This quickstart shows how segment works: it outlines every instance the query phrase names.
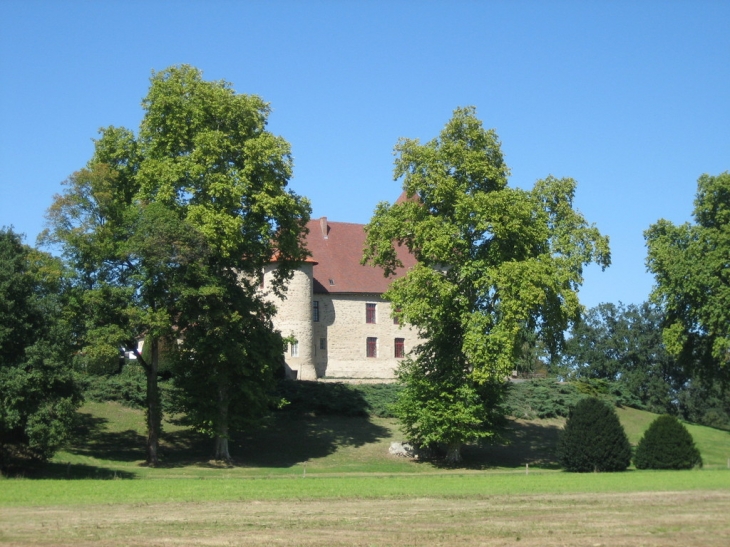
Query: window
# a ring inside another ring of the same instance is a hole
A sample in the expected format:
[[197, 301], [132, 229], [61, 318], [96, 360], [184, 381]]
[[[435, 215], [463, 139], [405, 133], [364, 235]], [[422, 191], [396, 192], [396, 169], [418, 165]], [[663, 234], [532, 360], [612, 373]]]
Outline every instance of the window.
[[373, 337], [368, 337], [367, 340], [366, 352], [368, 358], [377, 358], [377, 338]]
[[320, 320], [319, 305], [319, 301], [313, 301], [313, 321], [315, 322], [319, 322]]
[[[394, 314], [393, 320], [393, 324], [395, 325], [399, 325], [399, 323], [398, 319]], [[401, 309], [402, 308], [397, 308], [393, 311], [395, 311], [395, 313], [400, 313]]]
[[366, 323], [370, 323], [372, 324], [376, 323], [376, 303], [366, 303]]
[[298, 357], [298, 342], [292, 342], [290, 345], [290, 353], [291, 357]]
[[395, 338], [394, 345], [394, 354], [395, 358], [405, 358], [405, 349], [404, 338]]
[[326, 338], [320, 338], [319, 341], [319, 349], [322, 350], [326, 350], [327, 346], [326, 345]]

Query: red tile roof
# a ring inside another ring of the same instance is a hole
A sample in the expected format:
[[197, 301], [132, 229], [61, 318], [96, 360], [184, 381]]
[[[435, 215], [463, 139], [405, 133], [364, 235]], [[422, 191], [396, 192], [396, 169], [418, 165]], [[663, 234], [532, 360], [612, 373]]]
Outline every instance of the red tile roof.
[[358, 224], [328, 221], [325, 216], [320, 219], [313, 219], [308, 224], [309, 233], [307, 237], [307, 245], [312, 254], [312, 258], [316, 263], [314, 267], [314, 293], [362, 293], [379, 294], [385, 292], [393, 279], [401, 276], [417, 262], [404, 246], [397, 249], [399, 258], [405, 267], [398, 269], [395, 277], [385, 278], [382, 268], [359, 264], [362, 258], [365, 241], [364, 225]]

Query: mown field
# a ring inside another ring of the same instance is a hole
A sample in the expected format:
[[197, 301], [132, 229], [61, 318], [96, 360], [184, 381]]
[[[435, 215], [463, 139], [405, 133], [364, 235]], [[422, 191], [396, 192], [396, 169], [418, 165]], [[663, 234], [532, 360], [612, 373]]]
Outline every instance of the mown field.
[[[569, 474], [558, 471], [554, 448], [562, 420], [512, 421], [505, 435], [510, 444], [466, 448], [464, 465], [456, 470], [390, 456], [386, 451], [391, 441], [401, 439], [395, 422], [388, 419], [328, 416], [278, 416], [258, 433], [233, 439], [234, 466], [224, 466], [208, 460], [211, 442], [174, 423], [165, 423], [163, 466], [154, 470], [144, 466], [143, 412], [113, 403], [89, 403], [82, 408], [77, 439], [46, 468], [28, 471], [23, 477], [0, 480], [0, 545], [402, 545], [726, 545], [730, 532], [730, 432], [695, 426], [689, 427], [705, 459], [704, 469], [678, 472], [629, 471], [615, 474]], [[631, 409], [618, 409], [631, 442], [636, 443], [655, 415]]]

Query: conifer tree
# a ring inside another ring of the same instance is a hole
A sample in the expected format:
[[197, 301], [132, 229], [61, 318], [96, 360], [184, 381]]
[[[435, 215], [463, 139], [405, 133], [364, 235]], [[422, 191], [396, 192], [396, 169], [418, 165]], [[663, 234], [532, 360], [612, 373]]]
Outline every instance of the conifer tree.
[[592, 397], [587, 397], [578, 402], [570, 414], [559, 442], [559, 457], [561, 466], [567, 471], [580, 472], [622, 471], [629, 466], [631, 458], [631, 448], [627, 437], [614, 409], [599, 399]]
[[656, 418], [649, 427], [637, 446], [634, 462], [638, 469], [690, 469], [696, 466], [702, 466], [702, 459], [691, 435], [684, 425], [671, 415], [663, 415]]

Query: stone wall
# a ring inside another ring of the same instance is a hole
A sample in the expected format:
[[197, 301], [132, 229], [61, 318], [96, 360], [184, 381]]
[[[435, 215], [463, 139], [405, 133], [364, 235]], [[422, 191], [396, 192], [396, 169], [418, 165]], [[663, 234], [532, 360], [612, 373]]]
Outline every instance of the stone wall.
[[[390, 303], [383, 300], [379, 295], [357, 294], [313, 294], [313, 300], [319, 302], [320, 312], [320, 322], [314, 322], [315, 362], [318, 376], [324, 376], [334, 378], [375, 378], [388, 379], [392, 378], [400, 360], [395, 358], [395, 338], [404, 338], [404, 347], [406, 354], [420, 342], [415, 330], [409, 327], [401, 327], [393, 322]], [[376, 323], [366, 323], [366, 303], [374, 303], [376, 307]], [[377, 357], [367, 357], [367, 337], [377, 338]], [[323, 344], [325, 349], [320, 349]]]
[[[292, 355], [291, 347], [285, 356], [288, 367], [299, 379], [332, 378], [367, 378], [392, 379], [400, 359], [395, 358], [395, 338], [403, 338], [406, 355], [420, 341], [415, 330], [406, 326], [402, 327], [393, 323], [390, 304], [376, 294], [312, 294], [312, 265], [306, 264], [293, 275], [285, 300], [276, 299], [277, 313], [274, 323], [284, 336], [294, 335], [298, 342], [298, 355]], [[377, 338], [377, 356], [367, 357], [367, 337]], [[366, 307], [368, 303], [375, 304], [375, 323], [366, 323]], [[318, 302], [319, 320], [314, 322], [314, 302]], [[273, 268], [273, 265], [265, 274], [264, 288]]]

